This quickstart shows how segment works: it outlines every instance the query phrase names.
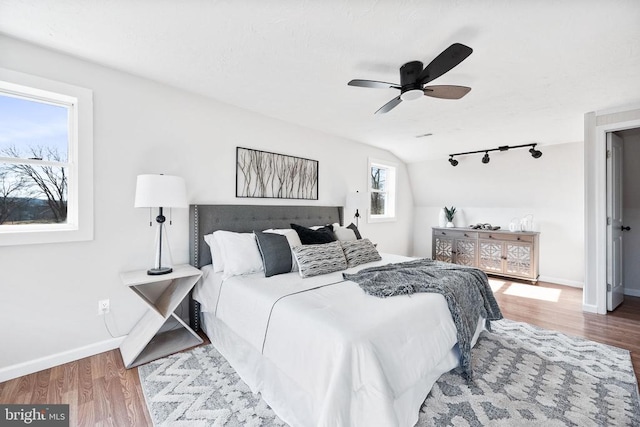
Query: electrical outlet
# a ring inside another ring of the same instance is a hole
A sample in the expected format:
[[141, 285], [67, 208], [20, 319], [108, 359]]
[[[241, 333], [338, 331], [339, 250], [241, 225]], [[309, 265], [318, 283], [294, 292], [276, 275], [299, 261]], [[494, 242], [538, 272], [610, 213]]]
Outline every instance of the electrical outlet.
[[110, 312], [110, 302], [109, 298], [104, 300], [99, 300], [98, 303], [98, 315], [102, 315], [107, 314]]

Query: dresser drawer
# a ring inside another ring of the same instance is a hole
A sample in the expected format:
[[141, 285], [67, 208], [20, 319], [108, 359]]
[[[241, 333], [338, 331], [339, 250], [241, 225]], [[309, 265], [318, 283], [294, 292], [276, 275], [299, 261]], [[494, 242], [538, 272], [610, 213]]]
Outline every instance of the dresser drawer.
[[479, 238], [484, 239], [493, 240], [510, 241], [514, 241], [527, 242], [532, 243], [534, 240], [534, 236], [532, 235], [512, 233], [495, 233], [488, 232], [484, 233], [479, 233]]
[[478, 233], [475, 231], [453, 230], [433, 230], [433, 235], [436, 237], [460, 238], [478, 239]]

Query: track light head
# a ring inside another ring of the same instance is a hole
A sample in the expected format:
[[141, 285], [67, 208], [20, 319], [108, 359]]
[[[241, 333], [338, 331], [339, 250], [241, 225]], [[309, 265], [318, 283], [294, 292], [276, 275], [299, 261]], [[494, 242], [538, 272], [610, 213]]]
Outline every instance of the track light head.
[[451, 156], [449, 160], [448, 160], [453, 167], [457, 166], [459, 162], [452, 157], [454, 156]]
[[488, 164], [490, 162], [490, 158], [488, 152], [485, 152], [485, 154], [482, 159], [482, 163], [484, 164]]
[[528, 151], [531, 153], [532, 157], [536, 159], [541, 157], [542, 156], [542, 152], [538, 150], [535, 149], [535, 146]]

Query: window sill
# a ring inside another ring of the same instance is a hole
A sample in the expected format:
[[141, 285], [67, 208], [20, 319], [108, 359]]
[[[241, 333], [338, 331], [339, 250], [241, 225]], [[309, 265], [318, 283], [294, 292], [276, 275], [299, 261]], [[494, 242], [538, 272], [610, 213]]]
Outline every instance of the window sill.
[[18, 230], [14, 227], [4, 230], [0, 229], [0, 246], [9, 246], [31, 244], [37, 244], [60, 243], [93, 240], [93, 230], [89, 229], [83, 229], [76, 226], [65, 224], [58, 227], [42, 227], [36, 226]]
[[369, 216], [367, 222], [370, 223], [378, 223], [389, 222], [393, 222], [397, 221], [397, 217], [373, 217]]

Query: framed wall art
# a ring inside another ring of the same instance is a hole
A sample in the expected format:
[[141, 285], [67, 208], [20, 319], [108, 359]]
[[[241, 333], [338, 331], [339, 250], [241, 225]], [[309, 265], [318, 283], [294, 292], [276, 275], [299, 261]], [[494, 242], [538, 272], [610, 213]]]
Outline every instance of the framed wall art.
[[268, 198], [318, 200], [318, 161], [275, 153], [245, 148], [237, 146], [236, 155], [236, 197], [243, 198]]

